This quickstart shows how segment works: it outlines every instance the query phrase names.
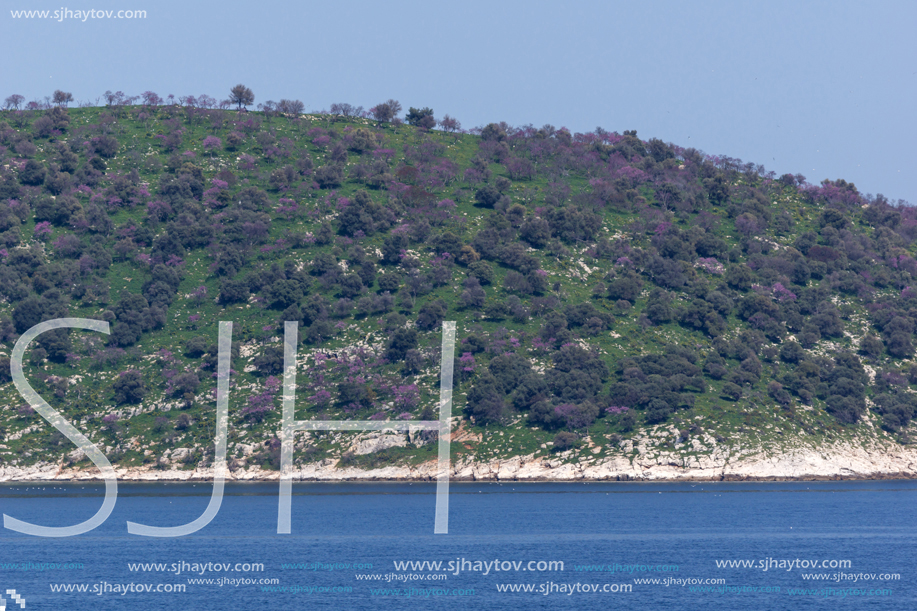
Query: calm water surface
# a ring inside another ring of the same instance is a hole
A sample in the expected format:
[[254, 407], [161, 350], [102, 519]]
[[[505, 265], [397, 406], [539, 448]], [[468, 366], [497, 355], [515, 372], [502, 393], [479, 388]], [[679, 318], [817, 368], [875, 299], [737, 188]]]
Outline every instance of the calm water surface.
[[[452, 484], [449, 535], [433, 535], [435, 497], [433, 484], [298, 484], [294, 486], [292, 535], [277, 535], [277, 484], [229, 484], [221, 509], [212, 523], [194, 535], [166, 540], [128, 535], [125, 521], [161, 526], [181, 525], [198, 517], [209, 503], [210, 484], [120, 484], [116, 509], [102, 527], [79, 537], [46, 540], [0, 529], [0, 593], [14, 588], [31, 609], [194, 609], [593, 609], [674, 610], [711, 608], [772, 611], [787, 609], [917, 609], [915, 578], [917, 543], [917, 481], [847, 482], [650, 484], [640, 483], [536, 484]], [[99, 484], [11, 484], [0, 487], [0, 512], [48, 527], [70, 525], [87, 519], [99, 508], [105, 487]], [[748, 560], [754, 567], [717, 567], [717, 561]], [[440, 568], [396, 566], [404, 562], [441, 562]], [[184, 592], [141, 592], [139, 588], [174, 590], [183, 585]], [[810, 561], [827, 562], [826, 568], [803, 568]], [[532, 592], [500, 591], [514, 587], [531, 588]], [[87, 591], [54, 592], [65, 587]], [[6, 593], [7, 609], [16, 608]]]

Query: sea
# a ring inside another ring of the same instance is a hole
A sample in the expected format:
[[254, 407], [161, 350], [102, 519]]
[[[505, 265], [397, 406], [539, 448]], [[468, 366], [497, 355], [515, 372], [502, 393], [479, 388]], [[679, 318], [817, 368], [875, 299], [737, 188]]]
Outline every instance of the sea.
[[[46, 538], [0, 529], [0, 609], [107, 610], [163, 610], [313, 609], [356, 610], [435, 609], [719, 610], [770, 611], [797, 609], [917, 609], [917, 481], [884, 481], [639, 483], [629, 482], [548, 483], [451, 483], [447, 534], [434, 534], [436, 487], [431, 483], [297, 483], [293, 485], [291, 533], [278, 535], [278, 483], [228, 483], [219, 513], [194, 534], [170, 538], [130, 535], [127, 521], [156, 526], [176, 526], [196, 520], [209, 505], [211, 483], [119, 483], [116, 507], [106, 521], [90, 532], [78, 536]], [[104, 484], [49, 482], [0, 485], [0, 510], [5, 516], [45, 526], [69, 526], [91, 518], [103, 503]]]

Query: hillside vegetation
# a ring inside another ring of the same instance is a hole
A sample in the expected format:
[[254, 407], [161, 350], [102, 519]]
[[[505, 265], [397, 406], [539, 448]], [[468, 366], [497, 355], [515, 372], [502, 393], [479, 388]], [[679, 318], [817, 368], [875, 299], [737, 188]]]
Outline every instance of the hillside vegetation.
[[[141, 105], [113, 97], [107, 107], [0, 111], [0, 392], [0, 462], [24, 466], [40, 461], [92, 466], [71, 444], [24, 404], [10, 380], [9, 355], [18, 336], [40, 321], [67, 316], [108, 320], [112, 334], [61, 330], [41, 335], [27, 356], [26, 373], [35, 389], [122, 466], [195, 468], [212, 462], [217, 325], [222, 319], [234, 322], [229, 445], [233, 468], [278, 468], [283, 321], [301, 322], [296, 419], [437, 419], [441, 322], [457, 320], [454, 409], [471, 441], [453, 444], [454, 458], [488, 459], [522, 454], [578, 456], [581, 450], [608, 456], [649, 425], [674, 425], [677, 433], [664, 443], [675, 449], [702, 435], [722, 443], [804, 438], [818, 442], [870, 433], [905, 444], [917, 403], [913, 337], [917, 320], [917, 209], [863, 194], [842, 179], [810, 185], [802, 175], [777, 177], [760, 166], [614, 131], [571, 134], [567, 129], [493, 124], [464, 134], [453, 119], [437, 123], [430, 109], [412, 109], [402, 124], [394, 100], [359, 115], [348, 105], [336, 105], [344, 114], [302, 114], [301, 104], [268, 105], [258, 113], [149, 100]], [[314, 433], [298, 437], [296, 461], [357, 465], [414, 464], [436, 458], [431, 433], [412, 435], [412, 444], [355, 454], [342, 434]]]

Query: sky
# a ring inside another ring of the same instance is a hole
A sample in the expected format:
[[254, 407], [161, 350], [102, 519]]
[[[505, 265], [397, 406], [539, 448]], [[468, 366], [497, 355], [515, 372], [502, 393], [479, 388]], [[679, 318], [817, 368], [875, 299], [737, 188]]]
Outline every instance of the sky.
[[[57, 89], [72, 92], [78, 102], [97, 104], [107, 89], [133, 95], [150, 90], [162, 95], [208, 95], [224, 100], [233, 84], [242, 83], [254, 90], [256, 102], [301, 99], [307, 110], [321, 110], [338, 101], [368, 107], [393, 97], [405, 107], [432, 107], [438, 119], [448, 113], [469, 128], [503, 120], [513, 126], [549, 124], [576, 132], [637, 130], [638, 135], [760, 164], [778, 173], [804, 174], [811, 183], [840, 178], [856, 184], [860, 191], [917, 204], [917, 119], [913, 116], [917, 94], [917, 2], [737, 2], [601, 1], [551, 2], [504, 0], [449, 2], [346, 2], [199, 0], [60, 0], [56, 3], [31, 0], [1, 0], [0, 33], [5, 56], [0, 73], [0, 100], [14, 93], [41, 100]], [[146, 18], [13, 18], [12, 10], [146, 10]]]

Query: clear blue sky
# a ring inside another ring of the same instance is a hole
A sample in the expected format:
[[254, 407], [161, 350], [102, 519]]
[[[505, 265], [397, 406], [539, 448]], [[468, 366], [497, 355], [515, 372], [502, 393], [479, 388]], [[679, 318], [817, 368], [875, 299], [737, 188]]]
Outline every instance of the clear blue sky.
[[[58, 88], [72, 92], [78, 101], [95, 101], [107, 89], [136, 94], [148, 89], [163, 95], [207, 94], [222, 100], [239, 81], [254, 89], [257, 101], [301, 98], [307, 109], [323, 109], [338, 101], [368, 107], [392, 97], [405, 106], [428, 106], [458, 118], [466, 128], [502, 120], [514, 125], [549, 123], [576, 131], [638, 129], [638, 135], [759, 163], [778, 173], [802, 173], [812, 182], [839, 177], [855, 183], [862, 191], [917, 203], [917, 121], [914, 112], [917, 89], [917, 3], [913, 2], [573, 2], [332, 2], [204, 0], [73, 0], [63, 1], [3, 0], [0, 33], [5, 55], [0, 75], [0, 99], [14, 93], [40, 99]], [[13, 20], [10, 9], [60, 9], [64, 4], [70, 9], [144, 9], [146, 20]]]

